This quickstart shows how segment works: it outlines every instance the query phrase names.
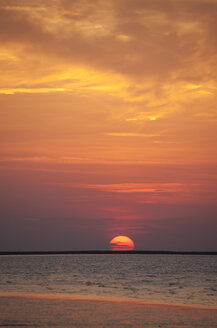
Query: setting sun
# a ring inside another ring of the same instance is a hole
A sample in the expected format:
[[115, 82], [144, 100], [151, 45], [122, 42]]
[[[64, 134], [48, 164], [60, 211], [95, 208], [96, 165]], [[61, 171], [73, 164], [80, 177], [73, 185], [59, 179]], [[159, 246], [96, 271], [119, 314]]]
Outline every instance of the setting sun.
[[112, 250], [116, 251], [120, 250], [122, 251], [126, 251], [133, 250], [135, 247], [134, 242], [129, 237], [125, 236], [115, 236], [110, 242], [110, 246]]

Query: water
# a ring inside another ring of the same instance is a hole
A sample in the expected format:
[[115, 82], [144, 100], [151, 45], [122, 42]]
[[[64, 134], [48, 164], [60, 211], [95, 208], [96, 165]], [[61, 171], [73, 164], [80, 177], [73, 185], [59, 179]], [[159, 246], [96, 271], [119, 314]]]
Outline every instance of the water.
[[114, 255], [62, 255], [4, 256], [0, 256], [0, 293], [35, 294], [65, 294], [95, 297], [112, 298], [110, 297], [132, 300], [150, 301], [158, 303], [200, 305], [207, 306], [217, 306], [217, 256], [161, 255], [140, 255], [116, 254]]

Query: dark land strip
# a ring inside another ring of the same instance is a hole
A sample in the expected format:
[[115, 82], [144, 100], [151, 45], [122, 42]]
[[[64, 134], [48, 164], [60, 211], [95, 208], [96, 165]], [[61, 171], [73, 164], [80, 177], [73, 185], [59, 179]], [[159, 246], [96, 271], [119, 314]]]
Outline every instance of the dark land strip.
[[119, 251], [99, 250], [86, 250], [82, 251], [0, 251], [0, 255], [80, 255], [84, 254], [86, 255], [90, 254], [101, 255], [108, 255], [112, 254], [114, 255], [123, 254], [127, 254], [156, 255], [217, 255], [217, 251], [208, 251], [204, 252], [196, 251], [149, 251], [143, 250], [123, 251]]

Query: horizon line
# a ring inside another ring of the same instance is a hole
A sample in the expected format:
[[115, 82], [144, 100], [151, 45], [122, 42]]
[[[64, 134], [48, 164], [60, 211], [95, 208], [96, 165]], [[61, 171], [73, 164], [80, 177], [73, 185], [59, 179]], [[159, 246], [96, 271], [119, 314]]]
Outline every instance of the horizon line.
[[121, 250], [116, 251], [114, 250], [78, 250], [76, 251], [0, 251], [0, 255], [64, 255], [89, 254], [141, 254], [145, 254], [174, 255], [217, 255], [217, 251], [171, 251], [165, 250], [167, 251], [160, 250], [156, 251], [152, 250], [125, 250], [127, 251]]

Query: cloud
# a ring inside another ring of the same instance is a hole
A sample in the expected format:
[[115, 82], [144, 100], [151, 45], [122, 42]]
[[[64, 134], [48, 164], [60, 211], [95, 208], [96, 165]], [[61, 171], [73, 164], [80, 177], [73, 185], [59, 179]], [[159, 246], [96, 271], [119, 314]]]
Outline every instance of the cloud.
[[[114, 74], [122, 76], [122, 82], [124, 86], [119, 93], [124, 99], [134, 101], [139, 100], [155, 104], [154, 94], [149, 95], [143, 86], [151, 79], [153, 92], [158, 93], [157, 98], [168, 99], [170, 103], [174, 93], [169, 95], [164, 85], [179, 88], [181, 84], [207, 82], [207, 72], [214, 78], [215, 39], [215, 35], [209, 32], [216, 28], [215, 15], [216, 2], [192, 1], [187, 2], [177, 1], [173, 3], [165, 1], [163, 7], [161, 1], [145, 1], [112, 1], [103, 1], [91, 3], [87, 1], [55, 1], [52, 6], [48, 6], [46, 1], [29, 5], [29, 2], [24, 1], [17, 4], [2, 1], [0, 11], [1, 37], [2, 45], [7, 44], [11, 50], [22, 61], [16, 66], [25, 65], [21, 57], [25, 54], [27, 62], [38, 61], [45, 70], [41, 69], [41, 76], [48, 74], [52, 71], [51, 64], [53, 68], [53, 73], [66, 71], [71, 67], [79, 65], [88, 69], [77, 81], [80, 81], [88, 76], [94, 76], [103, 72], [110, 74], [112, 79]], [[66, 87], [68, 77], [72, 78], [77, 73], [71, 70], [71, 75], [62, 80], [61, 74], [53, 75], [56, 86], [55, 90], [60, 88], [68, 90], [76, 88], [76, 84]], [[111, 92], [112, 85], [104, 85], [105, 73], [96, 84], [88, 87], [89, 90], [93, 89], [118, 95], [118, 92]], [[44, 85], [44, 91], [49, 92], [48, 81]], [[31, 63], [32, 73], [36, 75], [34, 67]], [[212, 91], [206, 89], [200, 93], [208, 93]], [[80, 88], [86, 88], [84, 82]], [[114, 88], [118, 88], [117, 83]]]
[[[71, 15], [66, 16], [68, 5], [61, 2], [54, 2], [53, 6], [48, 8], [46, 2], [42, 5], [43, 11], [38, 10], [37, 14], [33, 14], [31, 10], [22, 10], [22, 5], [18, 9], [8, 6], [0, 11], [2, 34], [2, 41], [9, 41], [29, 46], [45, 55], [62, 57], [63, 60], [71, 60], [100, 69], [112, 70], [125, 75], [140, 76], [144, 74], [154, 76], [168, 76], [172, 71], [182, 67], [187, 64], [186, 59], [192, 64], [192, 58], [187, 55], [197, 55], [199, 50], [205, 50], [200, 45], [206, 42], [203, 34], [209, 31], [208, 22], [201, 14], [205, 12], [209, 14], [209, 18], [214, 16], [212, 12], [215, 8], [215, 4], [199, 2], [191, 2], [187, 5], [177, 2], [171, 5], [170, 1], [164, 3], [164, 7], [156, 0], [152, 6], [149, 2], [113, 1], [90, 4], [85, 1], [79, 2], [75, 1], [70, 5]], [[129, 42], [123, 42], [123, 38], [116, 37], [124, 34], [125, 38], [129, 38]], [[192, 45], [187, 41], [191, 37]], [[211, 20], [212, 28], [215, 20]], [[186, 13], [188, 18], [186, 23]], [[102, 30], [107, 31], [102, 34]], [[107, 17], [102, 19], [103, 15]]]
[[110, 136], [126, 137], [143, 137], [150, 138], [159, 136], [160, 135], [150, 134], [134, 133], [126, 132], [118, 133], [112, 132], [114, 133], [110, 132], [112, 133], [105, 133]]
[[[216, 29], [215, 11], [216, 7], [216, 1], [191, 1], [187, 2], [179, 1], [173, 2], [165, 0], [163, 6], [161, 1], [115, 1], [111, 0], [94, 2], [84, 1], [54, 1], [50, 7], [46, 1], [34, 2], [22, 1], [18, 3], [1, 1], [0, 5], [1, 49], [5, 55], [0, 66], [2, 79], [0, 92], [5, 94], [20, 93], [49, 93], [56, 92], [75, 93], [83, 95], [102, 94], [121, 99], [125, 104], [125, 109], [121, 118], [129, 121], [154, 121], [182, 111], [184, 107], [197, 97], [215, 96], [217, 86], [216, 79], [217, 68], [215, 64], [216, 44], [216, 35], [210, 32]], [[202, 85], [196, 89], [189, 89], [189, 85]], [[205, 110], [199, 106], [197, 111], [201, 112]], [[134, 113], [128, 108], [133, 105]]]
[[[130, 195], [132, 201], [143, 204], [178, 204], [197, 203], [199, 199], [202, 203], [213, 202], [212, 192], [216, 192], [214, 188], [210, 185], [202, 182], [195, 183], [191, 182], [187, 182], [155, 183], [143, 183], [145, 182], [136, 183], [130, 182], [132, 183], [112, 184], [82, 184], [77, 187], [97, 190], [101, 192], [114, 193], [120, 195], [120, 197], [126, 195], [127, 199]], [[118, 218], [123, 215], [118, 214]], [[128, 216], [126, 213], [123, 217]]]

